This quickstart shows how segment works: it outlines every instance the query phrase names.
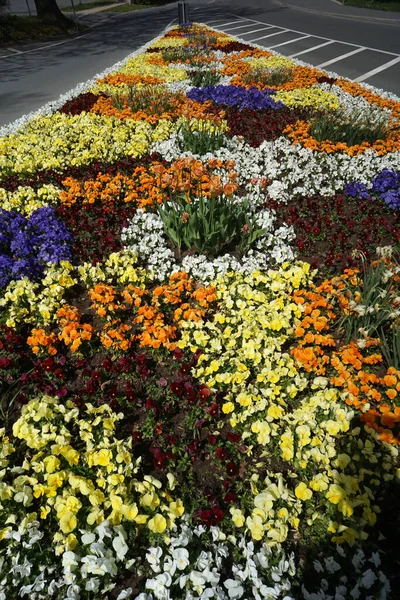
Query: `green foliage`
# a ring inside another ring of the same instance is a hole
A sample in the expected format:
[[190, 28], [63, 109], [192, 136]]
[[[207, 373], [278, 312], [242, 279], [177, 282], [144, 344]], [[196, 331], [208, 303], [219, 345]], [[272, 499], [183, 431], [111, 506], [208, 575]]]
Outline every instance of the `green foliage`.
[[220, 77], [216, 71], [212, 69], [204, 71], [200, 70], [193, 72], [190, 76], [191, 84], [196, 87], [213, 86], [218, 84], [220, 80]]
[[[0, 43], [6, 43], [22, 41], [45, 40], [53, 39], [66, 35], [66, 31], [55, 24], [47, 24], [37, 18], [37, 17], [9, 15], [0, 15]], [[80, 30], [86, 29], [86, 26], [79, 25]], [[71, 28], [75, 28], [75, 23], [71, 22]]]
[[154, 115], [155, 114], [160, 115], [175, 109], [179, 100], [179, 94], [166, 91], [161, 87], [154, 85], [148, 85], [141, 88], [130, 86], [127, 94], [118, 94], [113, 95], [112, 99], [114, 106], [122, 110], [128, 105], [133, 112], [144, 111], [148, 114]]
[[366, 259], [362, 255], [363, 273], [358, 285], [349, 287], [346, 290], [350, 298], [349, 309], [338, 322], [338, 327], [343, 330], [347, 341], [359, 339], [360, 335], [371, 336], [377, 335], [392, 325], [395, 315], [393, 307], [393, 283], [390, 272], [383, 259], [374, 263], [366, 264]]
[[249, 85], [255, 82], [259, 85], [265, 86], [278, 86], [290, 81], [293, 77], [293, 69], [289, 67], [284, 66], [267, 69], [261, 67], [253, 68], [249, 73], [241, 75], [244, 82]]
[[157, 208], [163, 223], [166, 234], [179, 251], [186, 250], [195, 250], [213, 257], [232, 249], [244, 254], [258, 238], [265, 234], [267, 230], [257, 227], [256, 217], [251, 215], [248, 200], [239, 203], [225, 196], [206, 198], [202, 197], [192, 202], [188, 202], [180, 197]]
[[225, 136], [221, 131], [215, 128], [211, 129], [208, 123], [202, 124], [197, 124], [193, 126], [189, 123], [185, 121], [179, 128], [178, 131], [181, 135], [183, 140], [183, 145], [184, 151], [189, 151], [195, 154], [203, 155], [209, 152], [213, 152], [219, 149], [225, 145]]
[[381, 350], [386, 363], [390, 367], [394, 367], [398, 372], [400, 369], [400, 320], [391, 326], [389, 330], [386, 335], [384, 329], [381, 329], [380, 334], [381, 346]]
[[386, 139], [389, 129], [386, 115], [382, 113], [382, 117], [377, 120], [371, 120], [369, 114], [361, 110], [352, 112], [352, 114], [347, 114], [343, 111], [339, 109], [333, 112], [320, 113], [314, 119], [311, 124], [311, 135], [318, 141], [323, 141], [328, 140], [335, 143], [343, 142], [349, 145], [358, 145], [366, 142], [373, 144], [378, 140], [382, 140]]

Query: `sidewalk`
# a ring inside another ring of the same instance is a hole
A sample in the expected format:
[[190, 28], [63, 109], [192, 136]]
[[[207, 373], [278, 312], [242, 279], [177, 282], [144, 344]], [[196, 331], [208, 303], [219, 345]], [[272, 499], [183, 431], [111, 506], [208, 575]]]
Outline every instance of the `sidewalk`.
[[360, 8], [353, 6], [343, 5], [337, 0], [279, 0], [282, 5], [298, 10], [306, 12], [339, 18], [355, 20], [376, 23], [376, 22], [388, 24], [400, 24], [400, 12], [396, 12], [384, 11], [372, 9]]

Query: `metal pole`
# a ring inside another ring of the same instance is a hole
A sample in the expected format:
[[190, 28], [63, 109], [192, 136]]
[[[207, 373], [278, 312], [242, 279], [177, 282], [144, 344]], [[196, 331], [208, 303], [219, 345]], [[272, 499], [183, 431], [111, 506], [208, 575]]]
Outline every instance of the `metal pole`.
[[76, 13], [74, 4], [74, 0], [71, 0], [71, 4], [74, 17], [75, 22], [76, 32], [78, 32], [78, 25]]
[[189, 15], [188, 2], [184, 0], [180, 0], [178, 3], [178, 21], [179, 25], [182, 25], [189, 22]]

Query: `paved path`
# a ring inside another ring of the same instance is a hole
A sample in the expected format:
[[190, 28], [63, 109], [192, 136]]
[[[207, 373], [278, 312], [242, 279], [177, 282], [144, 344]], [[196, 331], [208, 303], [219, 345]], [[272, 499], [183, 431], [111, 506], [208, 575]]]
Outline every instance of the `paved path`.
[[[287, 56], [295, 56], [304, 61], [376, 86], [400, 95], [400, 14], [375, 12], [341, 6], [330, 0], [216, 0], [190, 0], [190, 18], [194, 21], [206, 22], [229, 33], [271, 48]], [[42, 44], [26, 44], [0, 49], [0, 126], [9, 123], [51, 101], [115, 63], [159, 34], [177, 17], [177, 4], [129, 13], [116, 14], [103, 12], [79, 17], [94, 28], [81, 36], [62, 42]], [[295, 1], [298, 6], [294, 9], [286, 3]]]

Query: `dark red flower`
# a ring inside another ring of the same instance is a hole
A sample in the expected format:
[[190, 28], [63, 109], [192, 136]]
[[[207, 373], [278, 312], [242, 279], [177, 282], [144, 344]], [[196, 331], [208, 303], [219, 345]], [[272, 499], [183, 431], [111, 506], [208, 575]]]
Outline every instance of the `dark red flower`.
[[215, 453], [215, 454], [218, 459], [222, 461], [223, 461], [227, 460], [228, 456], [226, 451], [224, 448], [218, 447]]
[[182, 381], [175, 381], [170, 384], [170, 388], [173, 394], [179, 397], [180, 396], [182, 395], [183, 391], [183, 385]]
[[237, 466], [231, 461], [229, 462], [228, 462], [226, 466], [226, 470], [229, 476], [236, 476], [238, 472]]
[[227, 439], [232, 442], [235, 443], [239, 442], [241, 439], [241, 434], [233, 433], [231, 432], [227, 434]]

